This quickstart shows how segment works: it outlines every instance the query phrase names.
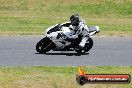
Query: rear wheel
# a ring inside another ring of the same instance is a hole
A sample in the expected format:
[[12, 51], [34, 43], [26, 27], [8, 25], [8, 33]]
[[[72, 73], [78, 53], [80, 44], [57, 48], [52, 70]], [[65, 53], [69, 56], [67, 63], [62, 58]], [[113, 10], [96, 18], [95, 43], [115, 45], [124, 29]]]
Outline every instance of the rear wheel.
[[93, 44], [93, 39], [89, 37], [89, 38], [86, 44], [85, 43], [84, 52], [87, 52], [92, 48]]
[[54, 43], [48, 38], [46, 37], [42, 39], [37, 43], [36, 47], [36, 51], [40, 53], [45, 53], [49, 51], [54, 47], [55, 47]]
[[84, 47], [83, 48], [83, 49], [78, 47], [74, 50], [79, 54], [81, 54], [87, 52], [92, 48], [93, 44], [93, 39], [89, 37], [89, 38], [86, 43]]

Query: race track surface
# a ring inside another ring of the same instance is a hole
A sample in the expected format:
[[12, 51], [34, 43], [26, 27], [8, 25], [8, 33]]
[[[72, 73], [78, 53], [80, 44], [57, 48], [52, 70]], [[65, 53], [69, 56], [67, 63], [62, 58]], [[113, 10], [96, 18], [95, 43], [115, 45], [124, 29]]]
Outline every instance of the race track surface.
[[36, 43], [43, 37], [41, 36], [15, 36], [11, 37], [11, 36], [9, 37], [0, 37], [0, 66], [85, 66], [83, 65], [94, 66], [110, 65], [119, 66], [128, 66], [132, 65], [132, 37], [93, 37], [94, 42], [94, 46], [93, 47], [90, 51], [89, 53], [82, 55], [76, 55], [76, 52], [52, 51], [46, 54], [38, 54], [35, 49]]

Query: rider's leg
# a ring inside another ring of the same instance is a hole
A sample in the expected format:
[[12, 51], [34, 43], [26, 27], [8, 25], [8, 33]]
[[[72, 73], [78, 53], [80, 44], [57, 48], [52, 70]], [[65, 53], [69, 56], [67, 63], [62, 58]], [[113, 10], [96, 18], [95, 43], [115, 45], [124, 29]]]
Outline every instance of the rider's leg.
[[84, 37], [84, 39], [83, 37], [80, 43], [79, 46], [80, 49], [83, 49], [88, 39], [88, 37]]

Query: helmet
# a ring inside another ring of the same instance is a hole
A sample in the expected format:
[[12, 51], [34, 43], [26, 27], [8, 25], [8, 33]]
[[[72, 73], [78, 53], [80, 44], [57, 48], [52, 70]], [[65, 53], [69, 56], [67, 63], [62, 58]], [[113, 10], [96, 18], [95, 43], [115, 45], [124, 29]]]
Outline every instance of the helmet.
[[70, 17], [71, 25], [75, 26], [79, 25], [79, 15], [77, 14], [75, 14]]

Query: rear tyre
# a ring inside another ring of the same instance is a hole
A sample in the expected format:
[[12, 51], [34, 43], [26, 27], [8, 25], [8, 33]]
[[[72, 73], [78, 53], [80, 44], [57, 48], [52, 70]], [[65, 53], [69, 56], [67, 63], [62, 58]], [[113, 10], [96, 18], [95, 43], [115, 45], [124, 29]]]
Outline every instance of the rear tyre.
[[46, 37], [42, 39], [36, 44], [36, 51], [40, 53], [44, 53], [48, 52], [54, 47], [55, 47], [54, 43], [48, 38]]
[[87, 52], [92, 48], [93, 44], [93, 39], [89, 37], [88, 41], [87, 42], [84, 47], [84, 52]]
[[89, 37], [89, 38], [86, 43], [84, 47], [82, 48], [83, 47], [78, 47], [74, 50], [79, 54], [86, 53], [87, 52], [92, 48], [93, 44], [93, 39]]

